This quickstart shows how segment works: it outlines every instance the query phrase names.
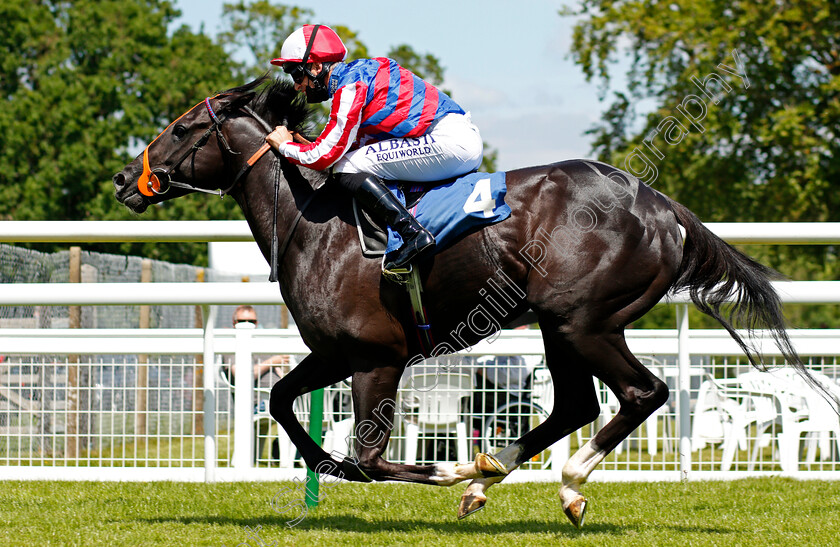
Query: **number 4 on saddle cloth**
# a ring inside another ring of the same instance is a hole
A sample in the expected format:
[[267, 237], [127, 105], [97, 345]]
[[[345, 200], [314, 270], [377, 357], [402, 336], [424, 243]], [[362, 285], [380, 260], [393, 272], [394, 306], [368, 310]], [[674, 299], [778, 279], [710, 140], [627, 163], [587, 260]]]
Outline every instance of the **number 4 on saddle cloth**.
[[[471, 173], [454, 180], [428, 189], [424, 184], [406, 188], [396, 182], [386, 182], [390, 190], [404, 204], [417, 221], [432, 233], [436, 241], [435, 253], [457, 242], [462, 237], [484, 226], [499, 222], [509, 217], [512, 209], [505, 203], [506, 186], [504, 173]], [[418, 336], [424, 357], [429, 357], [435, 345], [422, 301], [422, 287], [417, 268], [402, 271], [382, 271], [387, 279], [404, 285], [409, 295]], [[354, 199], [353, 208], [363, 254], [370, 257], [382, 256], [399, 248], [402, 244], [401, 237], [389, 227], [378, 225], [367, 213], [360, 209]]]
[[[401, 183], [394, 181], [386, 181], [386, 185], [417, 220], [424, 227], [436, 238], [435, 252], [439, 252], [458, 241], [461, 237], [484, 226], [500, 222], [511, 214], [511, 210], [504, 200], [506, 192], [505, 173], [483, 173], [473, 172], [441, 185], [428, 188], [428, 183]], [[398, 233], [375, 222], [354, 201], [353, 208], [359, 233], [361, 247], [364, 255], [370, 257], [382, 256], [400, 248], [402, 240]]]

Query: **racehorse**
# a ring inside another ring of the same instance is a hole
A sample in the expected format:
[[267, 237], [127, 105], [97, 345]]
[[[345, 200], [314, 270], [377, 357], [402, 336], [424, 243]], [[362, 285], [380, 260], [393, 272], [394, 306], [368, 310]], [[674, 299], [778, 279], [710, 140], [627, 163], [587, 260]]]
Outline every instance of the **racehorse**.
[[[600, 413], [592, 376], [604, 382], [620, 400], [620, 412], [564, 464], [560, 494], [563, 511], [575, 526], [581, 526], [587, 503], [579, 489], [596, 466], [670, 396], [668, 388], [630, 353], [623, 334], [626, 326], [646, 313], [669, 292], [688, 290], [695, 305], [725, 326], [757, 369], [761, 359], [734, 328], [768, 328], [788, 363], [809, 378], [788, 337], [779, 299], [769, 282], [776, 274], [711, 234], [690, 210], [617, 168], [596, 161], [574, 160], [506, 172], [508, 219], [473, 232], [418, 265], [434, 341], [432, 356], [466, 349], [531, 308], [536, 314], [545, 346], [545, 362], [555, 386], [555, 404], [547, 420], [495, 454], [478, 454], [473, 462], [405, 466], [382, 458], [392, 429], [398, 385], [405, 368], [425, 356], [404, 289], [382, 277], [380, 261], [361, 255], [350, 196], [329, 181], [328, 174], [300, 168], [274, 153], [254, 157], [272, 126], [283, 124], [296, 131], [305, 125], [307, 113], [289, 83], [264, 77], [205, 99], [173, 122], [140, 155], [113, 178], [117, 199], [138, 214], [151, 204], [197, 191], [231, 195], [240, 207], [265, 258], [275, 264], [280, 290], [311, 354], [271, 389], [270, 412], [290, 437], [310, 469], [355, 481], [396, 480], [446, 486], [471, 479], [457, 512], [461, 518], [485, 506], [487, 489], [556, 441], [595, 420]], [[293, 414], [294, 398], [351, 377], [357, 439], [355, 456], [336, 461], [308, 436]]]

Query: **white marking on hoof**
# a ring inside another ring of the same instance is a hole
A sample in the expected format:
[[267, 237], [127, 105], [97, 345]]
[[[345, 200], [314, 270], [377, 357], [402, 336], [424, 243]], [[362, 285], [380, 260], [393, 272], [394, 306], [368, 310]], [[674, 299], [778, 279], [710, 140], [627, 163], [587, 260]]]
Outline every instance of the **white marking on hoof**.
[[565, 464], [562, 471], [563, 484], [559, 492], [564, 512], [573, 524], [578, 528], [582, 527], [587, 501], [580, 492], [580, 486], [585, 483], [588, 477], [594, 469], [608, 454], [604, 451], [596, 448], [591, 439], [573, 455]]
[[451, 486], [465, 479], [460, 477], [457, 468], [457, 464], [445, 463], [436, 463], [434, 473], [431, 478], [437, 485], [444, 486]]

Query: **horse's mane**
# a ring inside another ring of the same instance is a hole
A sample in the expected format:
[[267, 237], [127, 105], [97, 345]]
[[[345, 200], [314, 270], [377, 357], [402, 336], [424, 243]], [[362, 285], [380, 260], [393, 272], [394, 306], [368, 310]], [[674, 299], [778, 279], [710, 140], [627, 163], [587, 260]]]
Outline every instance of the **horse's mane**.
[[[308, 107], [304, 96], [295, 90], [292, 82], [283, 78], [272, 78], [266, 73], [253, 81], [227, 90], [220, 94], [240, 95], [255, 94], [248, 104], [256, 114], [266, 121], [271, 127], [278, 125], [284, 125], [291, 130], [306, 135], [310, 133], [312, 126], [313, 111]], [[318, 188], [328, 173], [315, 171], [301, 167], [301, 173], [311, 187]]]
[[304, 127], [311, 118], [311, 112], [301, 94], [296, 91], [292, 82], [283, 78], [271, 78], [267, 73], [250, 82], [227, 90], [221, 94], [238, 94], [257, 93], [248, 105], [271, 125], [286, 125], [290, 130], [304, 131]]

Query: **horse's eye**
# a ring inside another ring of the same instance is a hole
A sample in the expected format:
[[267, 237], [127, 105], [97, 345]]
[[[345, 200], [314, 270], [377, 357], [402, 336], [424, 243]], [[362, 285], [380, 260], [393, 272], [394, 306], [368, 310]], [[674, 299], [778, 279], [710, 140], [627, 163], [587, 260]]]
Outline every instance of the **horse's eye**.
[[173, 128], [173, 135], [175, 140], [179, 141], [185, 137], [187, 130], [184, 126], [179, 124]]

